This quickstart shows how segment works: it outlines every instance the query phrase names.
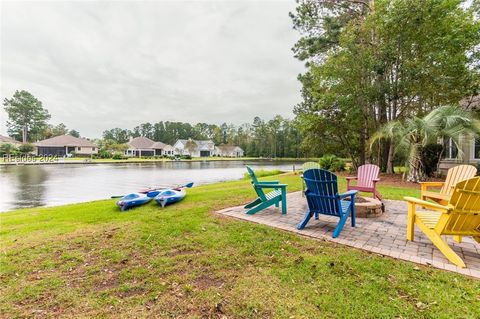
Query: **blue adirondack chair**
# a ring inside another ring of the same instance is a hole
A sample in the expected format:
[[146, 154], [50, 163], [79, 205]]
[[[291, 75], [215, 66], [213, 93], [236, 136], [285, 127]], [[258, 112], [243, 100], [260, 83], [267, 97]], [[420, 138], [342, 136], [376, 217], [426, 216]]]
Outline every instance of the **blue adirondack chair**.
[[[305, 193], [308, 205], [308, 210], [303, 221], [297, 225], [297, 229], [303, 230], [313, 215], [318, 220], [319, 214], [334, 216], [341, 218], [333, 233], [333, 238], [338, 237], [344, 226], [349, 215], [351, 216], [351, 221], [352, 227], [355, 227], [355, 196], [358, 191], [354, 190], [341, 194], [338, 193], [337, 176], [329, 171], [321, 169], [308, 169], [303, 175], [307, 188]], [[344, 199], [350, 196], [350, 202]]]
[[[256, 193], [258, 198], [252, 202], [244, 206], [245, 209], [250, 209], [245, 213], [250, 214], [254, 214], [272, 205], [275, 205], [275, 207], [279, 207], [279, 203], [282, 202], [282, 214], [287, 214], [286, 197], [286, 190], [287, 184], [281, 184], [277, 181], [258, 181], [252, 168], [248, 166], [246, 166], [248, 173], [251, 178], [251, 182]], [[263, 189], [271, 189], [271, 192], [265, 193]]]

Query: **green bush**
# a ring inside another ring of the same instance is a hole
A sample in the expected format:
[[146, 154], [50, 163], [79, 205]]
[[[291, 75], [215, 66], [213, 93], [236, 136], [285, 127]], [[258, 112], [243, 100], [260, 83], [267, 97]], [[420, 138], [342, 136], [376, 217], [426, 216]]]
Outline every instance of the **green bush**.
[[14, 154], [17, 150], [15, 146], [15, 145], [9, 143], [5, 143], [0, 145], [0, 156], [7, 155], [14, 155]]
[[127, 158], [122, 154], [120, 153], [115, 153], [114, 155], [113, 153], [112, 159], [117, 160], [122, 160]]
[[440, 144], [427, 144], [422, 150], [421, 156], [424, 167], [425, 174], [429, 177], [433, 177], [434, 173], [436, 172], [437, 168], [443, 148], [444, 147]]
[[23, 144], [18, 147], [18, 151], [22, 154], [28, 154], [34, 151], [34, 146], [32, 144], [28, 143], [25, 144]]
[[10, 154], [10, 155], [15, 157], [16, 156], [20, 156], [22, 155], [18, 150], [16, 147]]
[[107, 150], [103, 149], [99, 150], [98, 154], [93, 154], [96, 155], [96, 158], [105, 159], [112, 158], [112, 153]]
[[346, 164], [344, 160], [334, 155], [323, 155], [319, 160], [319, 164], [321, 168], [327, 170], [337, 172], [346, 170], [345, 169]]
[[193, 158], [189, 155], [183, 155], [179, 157], [181, 158], [179, 159], [190, 160]]

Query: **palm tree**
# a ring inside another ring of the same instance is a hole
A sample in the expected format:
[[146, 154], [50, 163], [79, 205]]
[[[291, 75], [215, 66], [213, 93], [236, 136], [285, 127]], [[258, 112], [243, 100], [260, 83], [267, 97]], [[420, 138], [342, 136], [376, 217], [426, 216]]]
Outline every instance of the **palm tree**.
[[405, 155], [407, 159], [408, 173], [406, 181], [417, 182], [425, 180], [425, 174], [421, 156], [422, 150], [428, 143], [435, 143], [441, 138], [451, 138], [453, 142], [459, 150], [459, 156], [462, 156], [459, 144], [459, 140], [462, 135], [470, 134], [477, 135], [480, 131], [480, 122], [473, 117], [471, 113], [459, 107], [448, 105], [439, 107], [423, 117], [415, 117], [407, 119], [404, 121], [393, 121], [388, 123], [377, 131], [372, 137], [370, 143], [371, 146], [380, 139], [389, 139], [395, 144], [395, 153], [400, 153]]

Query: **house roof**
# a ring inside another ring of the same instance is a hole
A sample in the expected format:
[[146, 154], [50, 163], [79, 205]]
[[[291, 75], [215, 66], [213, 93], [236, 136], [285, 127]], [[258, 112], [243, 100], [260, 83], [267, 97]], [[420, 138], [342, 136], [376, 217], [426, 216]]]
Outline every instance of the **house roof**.
[[200, 149], [208, 149], [213, 145], [214, 147], [214, 142], [210, 140], [196, 140], [194, 141]]
[[197, 145], [197, 147], [200, 151], [207, 150], [205, 151], [212, 150], [214, 149], [214, 145], [210, 144], [210, 145], [207, 143], [196, 143]]
[[175, 144], [179, 142], [183, 144], [186, 144], [188, 140], [184, 139], [178, 139], [176, 143]]
[[128, 142], [129, 147], [135, 149], [165, 149], [172, 146], [170, 146], [164, 143], [160, 142], [156, 142], [148, 138], [144, 137], [137, 137], [132, 139], [132, 140]]
[[53, 147], [77, 146], [84, 147], [96, 147], [96, 145], [87, 139], [74, 137], [69, 135], [59, 135], [61, 136], [57, 136], [34, 143], [34, 145], [38, 146]]
[[152, 144], [151, 148], [156, 149], [165, 149], [166, 145], [167, 146], [165, 143], [159, 142], [154, 142], [154, 144]]
[[185, 145], [187, 145], [188, 142], [191, 141], [195, 143], [198, 150], [210, 150], [214, 148], [214, 142], [211, 140], [192, 140], [180, 139], [174, 144], [176, 144], [179, 142]]
[[7, 143], [20, 144], [22, 143], [10, 137], [6, 136], [0, 135], [0, 143]]
[[137, 137], [135, 138], [134, 138], [130, 141], [128, 143], [129, 146], [136, 149], [146, 149], [151, 148], [151, 146], [156, 142], [146, 137]]
[[[192, 139], [191, 141], [195, 142], [198, 145], [210, 144], [214, 144], [215, 143], [211, 140], [194, 140]], [[189, 140], [187, 139], [178, 139], [177, 142], [181, 142], [182, 144], [186, 144]]]

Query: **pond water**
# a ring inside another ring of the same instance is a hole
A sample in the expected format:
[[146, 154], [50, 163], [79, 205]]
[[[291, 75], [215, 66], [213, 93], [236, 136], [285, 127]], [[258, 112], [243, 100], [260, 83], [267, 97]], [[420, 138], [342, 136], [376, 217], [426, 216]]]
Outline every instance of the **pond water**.
[[69, 164], [4, 166], [0, 166], [0, 212], [21, 208], [44, 206], [51, 206], [109, 198], [113, 195], [120, 195], [137, 191], [144, 188], [153, 186], [185, 184], [191, 181], [198, 185], [242, 178], [245, 172], [245, 163], [256, 169], [279, 169], [283, 171], [293, 171], [293, 166], [300, 167], [299, 163], [271, 161], [212, 161], [190, 162], [173, 162], [109, 164]]

